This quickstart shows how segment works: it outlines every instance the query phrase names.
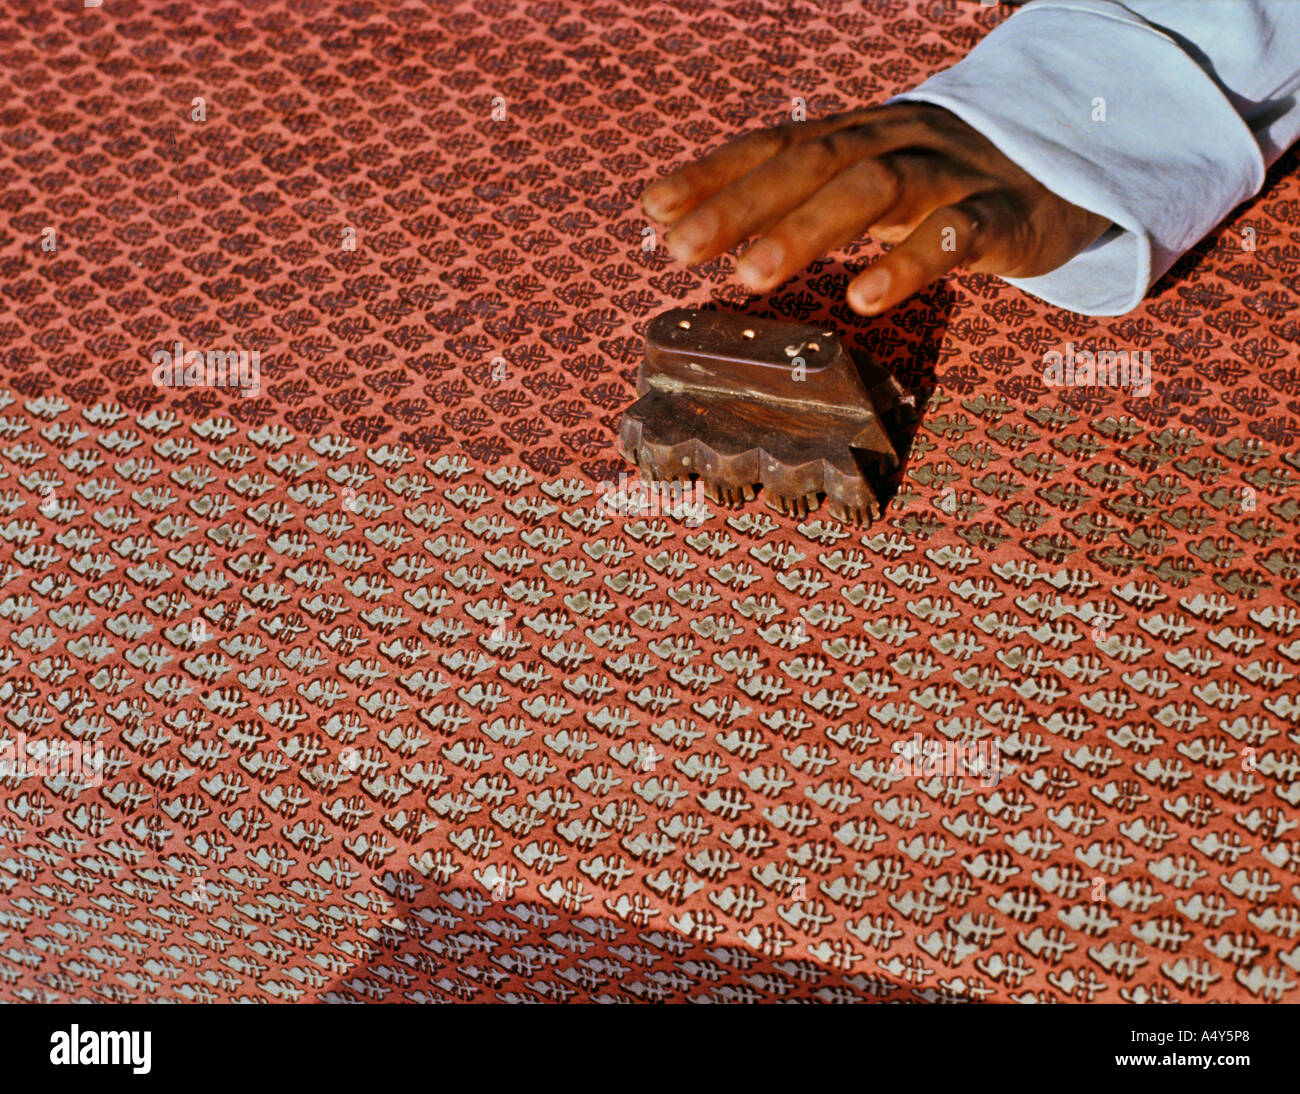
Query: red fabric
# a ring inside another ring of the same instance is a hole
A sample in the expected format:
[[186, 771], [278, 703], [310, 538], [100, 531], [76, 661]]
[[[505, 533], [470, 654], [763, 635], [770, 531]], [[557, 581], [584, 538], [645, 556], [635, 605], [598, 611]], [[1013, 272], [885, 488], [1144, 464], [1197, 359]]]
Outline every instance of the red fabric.
[[[807, 4], [136, 4], [7, 6], [0, 15], [3, 247], [0, 654], [7, 740], [104, 746], [103, 783], [10, 774], [0, 795], [0, 996], [11, 1000], [666, 999], [1294, 1000], [1300, 979], [1297, 521], [1300, 186], [1289, 154], [1261, 194], [1174, 271], [1134, 315], [1102, 321], [1059, 312], [987, 277], [958, 275], [878, 322], [848, 313], [842, 291], [869, 245], [822, 263], [769, 299], [751, 301], [729, 281], [730, 259], [690, 272], [648, 248], [636, 197], [650, 178], [805, 99], [809, 117], [888, 96], [961, 57], [1002, 14], [923, 0]], [[928, 399], [898, 496], [867, 532], [750, 509], [686, 524], [602, 513], [594, 485], [624, 469], [611, 448], [649, 315], [685, 302], [832, 324]], [[1047, 390], [1042, 354], [1070, 342], [1152, 350], [1155, 392]], [[1009, 774], [993, 789], [970, 777], [882, 779], [900, 741], [974, 733], [1000, 739]], [[260, 391], [155, 386], [152, 354], [179, 341], [188, 349], [259, 351]]]

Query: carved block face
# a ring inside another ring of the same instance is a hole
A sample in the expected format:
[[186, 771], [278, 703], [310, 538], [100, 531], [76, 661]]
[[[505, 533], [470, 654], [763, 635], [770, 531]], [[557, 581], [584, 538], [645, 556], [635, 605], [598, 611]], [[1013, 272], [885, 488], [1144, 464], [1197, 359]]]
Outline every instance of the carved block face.
[[621, 451], [650, 479], [679, 480], [698, 475], [710, 497], [727, 505], [754, 499], [759, 485], [769, 506], [792, 515], [805, 516], [825, 493], [832, 516], [860, 524], [880, 515], [881, 506], [870, 476], [886, 476], [900, 461], [880, 415], [906, 412], [905, 392], [883, 368], [855, 361], [833, 331], [788, 322], [691, 309], [674, 309], [652, 319], [647, 330], [646, 352], [636, 380], [639, 398], [624, 414], [620, 431]]

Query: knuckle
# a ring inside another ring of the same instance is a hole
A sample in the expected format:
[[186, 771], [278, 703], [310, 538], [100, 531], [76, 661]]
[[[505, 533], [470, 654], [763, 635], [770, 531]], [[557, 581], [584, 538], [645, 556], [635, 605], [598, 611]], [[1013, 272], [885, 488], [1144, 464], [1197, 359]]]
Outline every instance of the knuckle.
[[1023, 207], [1015, 195], [1006, 190], [982, 195], [974, 201], [965, 203], [967, 213], [979, 219], [985, 232], [994, 233], [1012, 245], [1023, 245], [1029, 241], [1031, 225]]
[[745, 135], [745, 139], [755, 143], [767, 141], [775, 141], [783, 143], [788, 143], [794, 140], [800, 129], [805, 123], [786, 120], [773, 127], [759, 127], [749, 130]]
[[811, 147], [815, 148], [818, 155], [830, 164], [838, 163], [845, 159], [859, 142], [855, 136], [853, 130], [835, 130], [821, 135], [808, 143]]
[[779, 237], [779, 241], [787, 247], [804, 240], [817, 238], [824, 229], [823, 216], [813, 209], [801, 206], [789, 213], [773, 231], [772, 235]]
[[927, 264], [918, 255], [902, 249], [897, 249], [890, 254], [888, 260], [897, 281], [905, 285], [923, 284], [929, 280], [929, 274]]
[[804, 123], [787, 121], [773, 127], [757, 127], [746, 132], [737, 142], [748, 150], [769, 155], [773, 155], [797, 142], [800, 138], [799, 129]]
[[946, 214], [946, 218], [950, 226], [956, 229], [958, 234], [968, 239], [972, 239], [982, 233], [989, 224], [989, 218], [978, 205], [970, 203], [964, 203], [950, 207]]
[[1023, 206], [1013, 194], [1003, 191], [984, 195], [963, 204], [963, 211], [979, 220], [980, 226], [975, 236], [974, 257], [980, 261], [995, 260], [1004, 265], [1008, 262], [1015, 264], [1023, 262], [1037, 251], [1036, 228]]
[[901, 180], [905, 179], [914, 184], [932, 182], [942, 176], [959, 174], [963, 168], [943, 150], [916, 143], [903, 150], [884, 157], [885, 162], [893, 169]]
[[906, 172], [900, 164], [889, 160], [877, 158], [869, 161], [866, 169], [870, 174], [873, 186], [891, 202], [896, 201], [903, 191]]
[[904, 173], [898, 164], [887, 158], [872, 157], [859, 161], [853, 168], [853, 181], [856, 187], [890, 203], [896, 200], [902, 191]]

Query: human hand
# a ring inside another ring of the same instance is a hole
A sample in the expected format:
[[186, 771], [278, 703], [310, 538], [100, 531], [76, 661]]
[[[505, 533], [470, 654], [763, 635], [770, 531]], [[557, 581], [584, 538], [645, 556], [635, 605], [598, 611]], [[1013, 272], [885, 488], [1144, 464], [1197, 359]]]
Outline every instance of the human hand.
[[1110, 222], [1054, 194], [1008, 159], [986, 138], [946, 109], [924, 103], [896, 103], [748, 133], [647, 187], [642, 204], [649, 218], [671, 227], [666, 242], [671, 255], [693, 266], [724, 253], [750, 237], [758, 238], [740, 257], [736, 274], [753, 292], [770, 292], [819, 256], [836, 250], [865, 232], [896, 247], [854, 278], [848, 288], [848, 304], [860, 314], [875, 315], [887, 310], [959, 265], [975, 271], [1027, 278], [1051, 272], [1095, 241]]

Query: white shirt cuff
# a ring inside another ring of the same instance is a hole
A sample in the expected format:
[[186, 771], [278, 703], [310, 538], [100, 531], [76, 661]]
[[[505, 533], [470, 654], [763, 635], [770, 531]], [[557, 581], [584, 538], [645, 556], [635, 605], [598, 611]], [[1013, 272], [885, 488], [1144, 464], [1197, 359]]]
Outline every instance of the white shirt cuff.
[[1057, 306], [1092, 315], [1120, 315], [1136, 307], [1152, 283], [1239, 204], [1262, 187], [1266, 164], [1250, 129], [1212, 79], [1169, 37], [1111, 0], [1043, 0], [1014, 14], [986, 37], [964, 60], [891, 101], [923, 101], [947, 108], [985, 136], [1009, 158], [1060, 197], [1110, 219], [1116, 227], [1075, 258], [1047, 275], [1005, 280]]

